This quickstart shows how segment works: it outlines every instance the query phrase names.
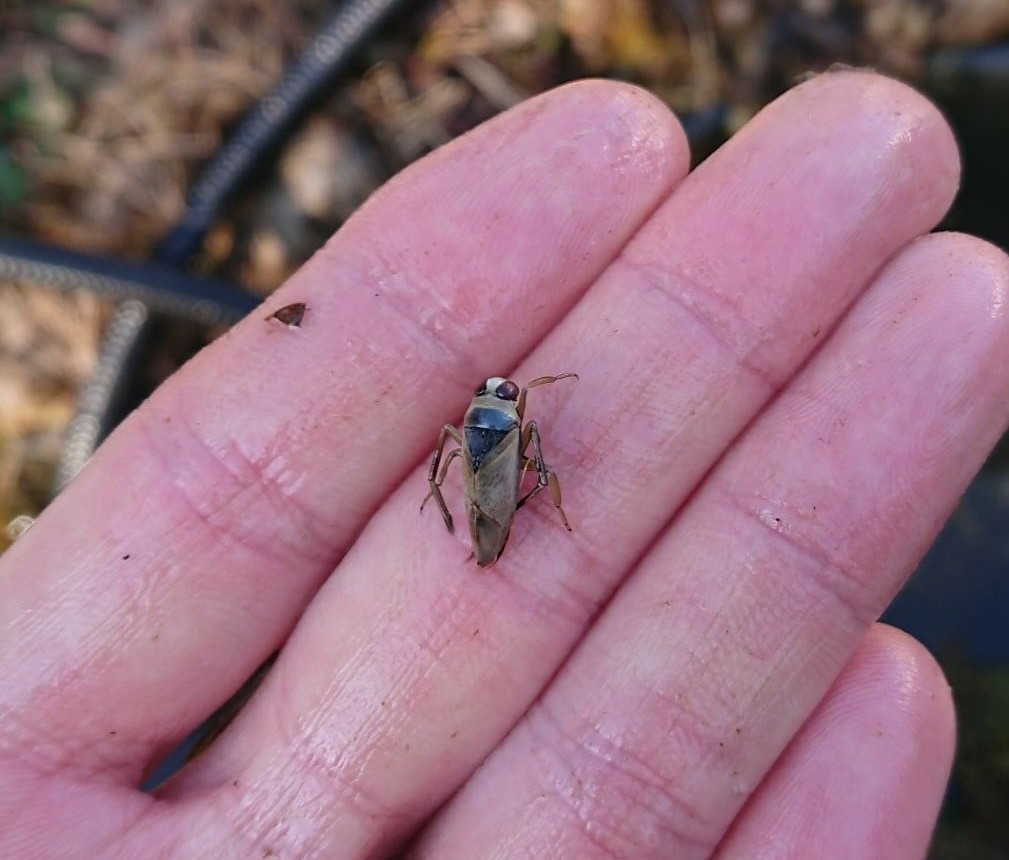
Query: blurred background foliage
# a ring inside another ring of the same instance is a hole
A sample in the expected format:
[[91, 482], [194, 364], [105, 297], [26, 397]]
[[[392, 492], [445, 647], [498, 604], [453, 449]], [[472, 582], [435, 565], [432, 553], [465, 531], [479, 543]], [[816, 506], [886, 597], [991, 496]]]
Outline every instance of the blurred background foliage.
[[[526, 97], [576, 77], [601, 76], [633, 81], [655, 92], [685, 119], [699, 161], [799, 77], [841, 63], [877, 68], [911, 83], [938, 100], [958, 131], [966, 164], [963, 192], [946, 226], [969, 230], [1009, 246], [1005, 154], [1009, 149], [1009, 5], [1005, 0], [709, 0], [436, 0], [411, 4], [364, 46], [351, 70], [288, 139], [268, 169], [217, 219], [193, 262], [193, 271], [233, 281], [262, 296], [276, 287], [387, 178], [412, 161]], [[0, 6], [0, 231], [112, 257], [144, 260], [183, 214], [188, 185], [248, 108], [267, 93], [335, 6], [323, 0], [200, 0], [8, 2]], [[938, 860], [1009, 858], [1009, 662], [1005, 614], [984, 621], [1002, 638], [992, 647], [963, 644], [957, 623], [937, 637], [914, 628], [947, 603], [940, 595], [968, 566], [982, 577], [1005, 576], [1009, 548], [987, 536], [1007, 532], [1009, 504], [1004, 453], [993, 458], [979, 498], [968, 498], [895, 613], [942, 657], [959, 702], [961, 738], [956, 774], [932, 856]], [[0, 523], [11, 523], [6, 540], [45, 506], [78, 393], [94, 369], [110, 304], [90, 293], [56, 293], [25, 282], [0, 282]], [[185, 349], [152, 356], [155, 379], [166, 375], [211, 332], [187, 340]]]

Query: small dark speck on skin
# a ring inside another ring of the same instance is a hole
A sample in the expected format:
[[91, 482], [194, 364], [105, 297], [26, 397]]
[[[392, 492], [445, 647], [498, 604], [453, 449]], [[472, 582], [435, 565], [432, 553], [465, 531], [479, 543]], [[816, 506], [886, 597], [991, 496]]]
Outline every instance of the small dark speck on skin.
[[109, 730], [108, 734], [110, 735], [108, 736], [115, 736], [117, 735], [117, 731], [115, 730]]
[[459, 733], [459, 730], [456, 730], [451, 733], [450, 738], [450, 739], [454, 739], [458, 737]]
[[812, 339], [816, 339], [820, 336], [822, 328], [819, 324], [814, 331], [812, 335]]
[[238, 779], [234, 779], [232, 784], [234, 787], [238, 787], [239, 782]]
[[473, 630], [472, 634], [472, 637], [476, 637], [479, 633], [480, 632], [480, 628], [478, 627]]
[[160, 634], [154, 634], [152, 637], [151, 641], [154, 642], [159, 642], [160, 640]]
[[262, 849], [261, 856], [265, 860], [268, 858], [275, 858], [279, 856], [277, 852], [273, 849], [268, 847]]
[[131, 554], [127, 553], [122, 556], [122, 560], [125, 561], [130, 559], [131, 558]]
[[299, 328], [308, 306], [303, 302], [298, 302], [284, 306], [266, 318], [267, 320], [274, 319], [282, 323], [290, 328]]
[[743, 730], [741, 727], [736, 727], [734, 732], [738, 735], [741, 735]]

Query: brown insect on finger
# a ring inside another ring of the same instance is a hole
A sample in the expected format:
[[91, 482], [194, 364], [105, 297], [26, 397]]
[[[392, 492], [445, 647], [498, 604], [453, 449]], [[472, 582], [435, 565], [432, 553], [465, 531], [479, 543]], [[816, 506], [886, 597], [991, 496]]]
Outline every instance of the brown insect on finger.
[[[560, 485], [555, 472], [544, 460], [537, 422], [523, 423], [527, 394], [530, 388], [578, 376], [572, 372], [559, 375], [539, 377], [520, 389], [516, 383], [502, 377], [490, 377], [477, 389], [464, 418], [462, 432], [449, 424], [443, 425], [428, 472], [429, 492], [422, 503], [421, 510], [430, 498], [436, 498], [448, 531], [453, 531], [453, 522], [442, 495], [441, 489], [450, 464], [461, 457], [462, 463], [466, 513], [475, 560], [481, 568], [491, 567], [502, 554], [509, 535], [515, 512], [533, 498], [545, 487], [550, 487], [554, 504], [566, 529], [572, 531], [561, 504]], [[528, 493], [520, 497], [523, 480], [528, 470], [535, 470], [537, 483]], [[459, 445], [443, 461], [444, 447], [449, 435]], [[533, 448], [533, 457], [525, 455], [530, 443]]]

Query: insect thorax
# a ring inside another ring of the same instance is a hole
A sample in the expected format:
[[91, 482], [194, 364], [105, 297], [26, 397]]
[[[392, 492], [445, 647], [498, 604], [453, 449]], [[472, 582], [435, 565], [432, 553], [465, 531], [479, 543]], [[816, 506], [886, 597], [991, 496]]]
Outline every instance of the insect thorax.
[[478, 470], [484, 460], [504, 442], [508, 435], [519, 428], [519, 420], [513, 409], [503, 408], [496, 403], [492, 406], [474, 405], [467, 412], [463, 427], [465, 444], [473, 470]]

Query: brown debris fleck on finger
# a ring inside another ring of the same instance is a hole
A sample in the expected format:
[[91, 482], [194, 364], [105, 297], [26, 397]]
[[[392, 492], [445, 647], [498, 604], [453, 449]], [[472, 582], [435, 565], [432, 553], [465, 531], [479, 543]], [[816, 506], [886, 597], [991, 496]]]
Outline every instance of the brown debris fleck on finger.
[[284, 306], [273, 313], [266, 317], [267, 321], [274, 319], [282, 323], [290, 328], [299, 328], [306, 312], [308, 306], [303, 302], [296, 302]]

